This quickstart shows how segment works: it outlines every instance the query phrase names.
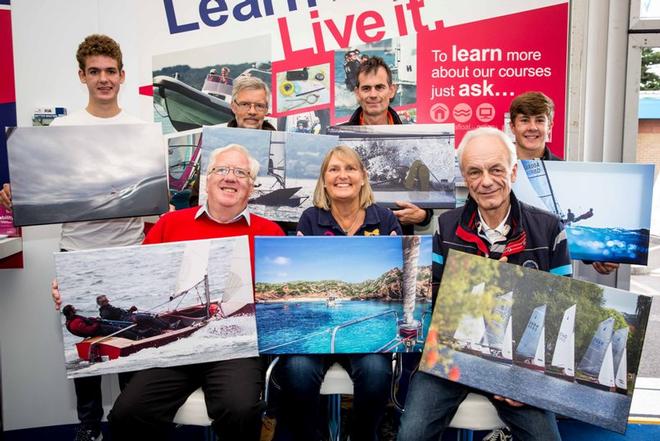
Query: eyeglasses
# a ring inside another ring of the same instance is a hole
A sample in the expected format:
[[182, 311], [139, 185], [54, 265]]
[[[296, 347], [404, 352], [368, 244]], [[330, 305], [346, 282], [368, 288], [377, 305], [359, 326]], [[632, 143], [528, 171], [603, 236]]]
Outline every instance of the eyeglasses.
[[209, 174], [215, 174], [219, 176], [226, 176], [232, 171], [235, 176], [240, 179], [245, 179], [250, 178], [250, 172], [241, 168], [234, 168], [226, 166], [219, 166], [212, 168], [209, 172]]
[[242, 112], [246, 112], [249, 111], [254, 105], [255, 110], [259, 113], [266, 113], [268, 110], [268, 106], [267, 104], [259, 103], [243, 102], [239, 102], [234, 100], [234, 102], [237, 106]]

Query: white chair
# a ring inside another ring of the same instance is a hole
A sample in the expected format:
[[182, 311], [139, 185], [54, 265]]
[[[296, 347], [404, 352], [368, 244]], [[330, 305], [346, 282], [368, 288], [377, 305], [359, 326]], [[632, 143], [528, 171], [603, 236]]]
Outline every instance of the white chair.
[[322, 384], [320, 392], [323, 395], [329, 395], [328, 400], [328, 407], [329, 411], [328, 420], [328, 425], [330, 433], [330, 441], [336, 441], [340, 440], [341, 432], [341, 394], [347, 394], [352, 395], [354, 391], [353, 383], [347, 371], [338, 363], [334, 363], [327, 371]]
[[498, 429], [506, 426], [500, 419], [494, 406], [485, 396], [471, 392], [461, 404], [448, 427], [459, 429], [459, 439], [466, 441], [472, 441], [472, 431], [481, 431]]
[[208, 428], [205, 432], [205, 440], [209, 441], [213, 439], [213, 432], [211, 427], [212, 421], [209, 417], [207, 411], [204, 394], [201, 388], [199, 388], [190, 395], [186, 401], [178, 410], [174, 418], [173, 422], [178, 425], [187, 425], [207, 427]]

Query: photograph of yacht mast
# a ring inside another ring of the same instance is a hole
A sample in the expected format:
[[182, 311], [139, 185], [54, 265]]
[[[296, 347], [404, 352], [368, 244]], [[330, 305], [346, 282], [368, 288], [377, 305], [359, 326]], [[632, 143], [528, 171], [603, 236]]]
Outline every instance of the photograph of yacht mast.
[[307, 354], [397, 352], [421, 351], [430, 316], [431, 262], [431, 236], [362, 236], [338, 237], [309, 237], [257, 238], [255, 242], [255, 267], [256, 277], [255, 294], [260, 352], [270, 354]]

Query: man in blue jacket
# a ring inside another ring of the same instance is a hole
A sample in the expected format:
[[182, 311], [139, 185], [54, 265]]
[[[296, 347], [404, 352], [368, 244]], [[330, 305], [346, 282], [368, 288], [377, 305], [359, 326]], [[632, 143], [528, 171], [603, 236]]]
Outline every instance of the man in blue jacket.
[[[480, 128], [466, 133], [457, 151], [459, 165], [469, 191], [469, 197], [464, 206], [444, 213], [439, 217], [439, 228], [433, 240], [433, 270], [434, 298], [437, 293], [449, 248], [560, 275], [571, 275], [571, 266], [565, 233], [560, 219], [553, 214], [519, 202], [510, 188], [516, 179], [517, 163], [515, 147], [505, 133], [493, 128]], [[460, 384], [418, 371], [413, 377], [405, 405], [398, 441], [438, 440], [468, 393], [476, 390]], [[500, 417], [510, 428], [516, 441], [555, 441], [560, 439], [554, 414], [499, 396], [489, 396]]]

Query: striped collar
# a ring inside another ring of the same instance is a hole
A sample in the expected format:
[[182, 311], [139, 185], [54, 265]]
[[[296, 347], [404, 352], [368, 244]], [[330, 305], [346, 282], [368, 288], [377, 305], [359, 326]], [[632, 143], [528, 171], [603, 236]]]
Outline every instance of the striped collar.
[[206, 202], [204, 205], [200, 206], [198, 210], [195, 215], [196, 220], [204, 214], [210, 219], [217, 223], [222, 224], [229, 224], [237, 222], [242, 218], [244, 218], [248, 226], [250, 226], [250, 214], [248, 206], [241, 212], [235, 217], [229, 221], [225, 222], [221, 222], [213, 217], [210, 213], [208, 209], [208, 205]]

